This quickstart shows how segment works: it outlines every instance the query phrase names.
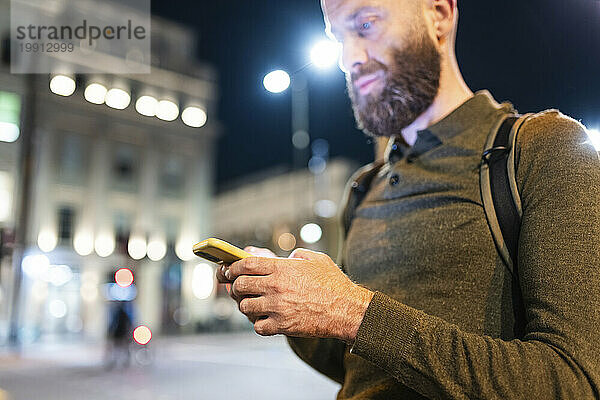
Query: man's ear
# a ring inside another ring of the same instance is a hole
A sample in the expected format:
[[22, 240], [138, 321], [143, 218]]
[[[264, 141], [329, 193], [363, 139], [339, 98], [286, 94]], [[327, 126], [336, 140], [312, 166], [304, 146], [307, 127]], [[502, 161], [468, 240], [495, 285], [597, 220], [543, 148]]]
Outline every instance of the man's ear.
[[427, 0], [427, 4], [432, 17], [433, 27], [434, 33], [438, 40], [439, 40], [451, 37], [454, 31], [458, 11], [457, 8], [457, 0]]

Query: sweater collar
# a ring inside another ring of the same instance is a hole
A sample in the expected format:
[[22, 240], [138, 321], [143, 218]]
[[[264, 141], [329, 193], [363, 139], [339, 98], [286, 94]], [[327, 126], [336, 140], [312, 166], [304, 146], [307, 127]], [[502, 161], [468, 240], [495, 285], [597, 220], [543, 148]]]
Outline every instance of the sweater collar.
[[489, 117], [493, 113], [503, 106], [498, 104], [487, 90], [480, 90], [462, 104], [438, 122], [425, 129], [417, 132], [418, 136], [425, 135], [429, 133], [436, 137], [443, 143], [473, 126], [477, 126], [484, 123]]
[[417, 139], [412, 147], [407, 146], [403, 141], [393, 137], [390, 140], [385, 153], [385, 161], [393, 164], [407, 155], [407, 157], [415, 157], [433, 148], [446, 142], [472, 127], [482, 124], [489, 118], [491, 114], [502, 108], [513, 109], [509, 104], [498, 104], [488, 90], [480, 90], [455, 109], [439, 121], [427, 128], [417, 132]]

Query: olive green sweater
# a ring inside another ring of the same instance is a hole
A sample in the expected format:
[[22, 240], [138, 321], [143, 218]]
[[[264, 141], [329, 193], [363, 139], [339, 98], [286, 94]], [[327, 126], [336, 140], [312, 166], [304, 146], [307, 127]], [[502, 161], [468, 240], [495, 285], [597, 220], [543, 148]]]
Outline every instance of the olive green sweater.
[[[509, 103], [498, 105], [486, 91], [481, 91], [435, 125], [419, 132], [416, 144], [388, 162], [374, 180], [351, 225], [345, 244], [343, 269], [353, 281], [375, 291], [352, 347], [335, 339], [287, 338], [292, 348], [304, 361], [341, 384], [337, 399], [600, 399], [600, 161], [582, 125], [552, 109], [534, 116], [524, 124], [518, 137], [516, 154], [517, 182], [523, 208], [518, 267], [521, 291], [515, 286], [493, 243], [480, 198], [478, 165], [487, 135], [500, 116], [513, 109]], [[515, 322], [524, 323], [525, 334], [515, 337]], [[512, 301], [515, 295], [524, 302]]]

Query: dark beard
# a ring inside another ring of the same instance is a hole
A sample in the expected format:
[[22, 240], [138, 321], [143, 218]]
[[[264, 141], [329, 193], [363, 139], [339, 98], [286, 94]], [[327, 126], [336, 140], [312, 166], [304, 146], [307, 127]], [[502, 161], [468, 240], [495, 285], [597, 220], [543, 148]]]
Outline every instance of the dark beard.
[[[358, 72], [352, 74], [351, 81], [347, 82], [348, 90], [353, 106], [354, 114], [359, 129], [372, 136], [385, 136], [400, 135], [401, 131], [412, 123], [431, 106], [439, 90], [441, 69], [441, 57], [429, 36], [422, 34], [419, 38], [403, 49], [392, 49], [393, 64], [388, 67], [374, 60], [368, 62], [362, 66]], [[379, 71], [384, 70], [384, 87], [379, 95], [374, 96], [370, 93], [363, 97], [353, 83], [362, 76]]]

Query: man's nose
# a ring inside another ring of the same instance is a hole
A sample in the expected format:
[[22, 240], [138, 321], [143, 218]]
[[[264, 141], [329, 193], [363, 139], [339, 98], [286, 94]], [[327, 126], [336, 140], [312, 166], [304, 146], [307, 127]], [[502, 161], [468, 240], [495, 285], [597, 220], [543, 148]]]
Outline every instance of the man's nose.
[[359, 71], [361, 66], [366, 63], [369, 59], [369, 55], [366, 47], [357, 41], [353, 41], [349, 43], [344, 43], [343, 48], [342, 59], [342, 63], [344, 68], [344, 72], [351, 73], [355, 73]]

